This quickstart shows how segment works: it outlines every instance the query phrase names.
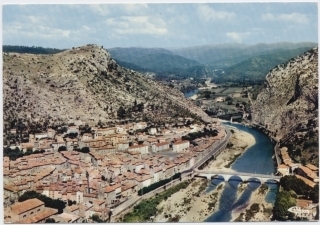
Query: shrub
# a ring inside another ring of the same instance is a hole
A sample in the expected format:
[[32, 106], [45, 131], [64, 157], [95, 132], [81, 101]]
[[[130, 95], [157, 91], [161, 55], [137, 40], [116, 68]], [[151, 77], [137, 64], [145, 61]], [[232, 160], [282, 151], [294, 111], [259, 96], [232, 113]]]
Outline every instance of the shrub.
[[67, 150], [66, 147], [67, 146], [61, 146], [58, 148], [58, 152], [65, 151]]

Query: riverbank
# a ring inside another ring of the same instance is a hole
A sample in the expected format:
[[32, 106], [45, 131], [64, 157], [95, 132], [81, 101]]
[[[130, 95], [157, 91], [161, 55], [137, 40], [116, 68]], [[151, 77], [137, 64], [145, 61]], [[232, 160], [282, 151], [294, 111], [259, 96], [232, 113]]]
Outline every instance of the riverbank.
[[232, 133], [229, 143], [226, 149], [221, 152], [215, 160], [210, 162], [203, 170], [208, 170], [213, 169], [217, 171], [221, 170], [230, 172], [233, 171], [231, 168], [232, 163], [245, 152], [245, 151], [256, 143], [254, 136], [247, 132], [243, 131], [240, 130], [234, 127], [229, 127], [229, 128]]
[[189, 98], [189, 99], [196, 100], [197, 99], [199, 95], [197, 94], [195, 94], [190, 97]]
[[192, 182], [187, 188], [176, 193], [166, 200], [161, 202], [157, 207], [159, 214], [155, 217], [154, 222], [201, 222], [207, 217], [215, 211], [219, 206], [219, 202], [222, 190], [225, 184], [223, 183], [219, 184], [217, 188], [211, 192], [205, 193], [205, 190], [208, 186], [209, 181], [205, 179], [195, 178]]
[[265, 200], [265, 196], [267, 191], [267, 189], [263, 190], [263, 186], [259, 186], [261, 187], [259, 188], [253, 192], [249, 200], [246, 204], [246, 207], [243, 208], [239, 210], [234, 210], [231, 215], [232, 217], [230, 221], [231, 222], [269, 222], [271, 221], [272, 211], [273, 207], [271, 203], [267, 203]]

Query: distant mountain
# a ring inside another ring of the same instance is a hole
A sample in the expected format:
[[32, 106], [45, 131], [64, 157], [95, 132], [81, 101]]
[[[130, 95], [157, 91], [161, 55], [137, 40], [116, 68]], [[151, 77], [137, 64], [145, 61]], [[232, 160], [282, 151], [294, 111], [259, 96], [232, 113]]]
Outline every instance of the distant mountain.
[[232, 55], [238, 53], [247, 47], [247, 45], [243, 44], [218, 44], [216, 45], [211, 45], [195, 46], [177, 49], [171, 50], [174, 54], [197, 61], [201, 63], [207, 63], [211, 62], [225, 58], [227, 58]]
[[[253, 45], [249, 45], [236, 43], [232, 44], [223, 44], [196, 46], [172, 49], [156, 48], [113, 48], [109, 49], [111, 55], [120, 65], [133, 70], [141, 72], [155, 72], [157, 79], [181, 79], [191, 77], [213, 76], [214, 79], [225, 80], [225, 79], [242, 80], [245, 78], [256, 80], [263, 80], [266, 73], [275, 66], [284, 62], [312, 48], [317, 47], [317, 43], [307, 42], [295, 43], [283, 42], [269, 44], [261, 43]], [[223, 74], [219, 74], [219, 69], [222, 69], [226, 72]]]
[[285, 42], [281, 42], [277, 43], [273, 43], [269, 44], [261, 43], [253, 45], [235, 44], [226, 44], [210, 45], [198, 46], [176, 49], [172, 49], [171, 52], [180, 56], [198, 61], [198, 62], [211, 65], [218, 65], [222, 67], [230, 66], [242, 61], [258, 55], [271, 53], [273, 51], [282, 49], [283, 50], [290, 50], [304, 47], [308, 47], [310, 49], [318, 46], [318, 43], [306, 42], [295, 43]]
[[177, 55], [173, 55], [161, 53], [152, 53], [154, 54], [150, 54], [137, 58], [136, 58], [131, 62], [143, 68], [145, 68], [154, 71], [160, 72], [169, 71], [173, 69], [184, 69], [188, 68], [192, 66], [199, 65], [198, 61], [191, 60]]
[[300, 48], [291, 50], [278, 50], [271, 53], [272, 54], [259, 55], [243, 61], [226, 69], [222, 72], [216, 72], [216, 77], [220, 80], [264, 80], [267, 73], [276, 66], [280, 64], [284, 63], [292, 58], [297, 56], [311, 49], [307, 47]]
[[66, 49], [45, 48], [41, 47], [37, 47], [33, 46], [34, 47], [22, 46], [18, 46], [4, 45], [3, 48], [3, 52], [8, 53], [12, 52], [21, 53], [38, 54], [54, 54], [65, 51]]
[[[136, 71], [143, 72], [155, 72], [158, 78], [161, 77], [164, 79], [168, 78], [172, 78], [193, 77], [194, 74], [199, 75], [199, 71], [203, 71], [205, 67], [198, 62], [194, 60], [187, 59], [178, 55], [174, 55], [171, 51], [165, 49], [157, 48], [113, 48], [109, 49], [112, 57], [114, 59], [122, 66]], [[204, 74], [202, 72], [200, 74]]]
[[317, 43], [309, 42], [301, 42], [297, 43], [285, 42], [280, 42], [276, 43], [273, 43], [269, 44], [261, 43], [249, 46], [246, 49], [247, 52], [252, 53], [259, 52], [259, 53], [272, 50], [281, 49], [286, 50], [290, 50], [304, 47], [308, 47], [310, 49], [318, 46], [318, 44]]
[[114, 58], [114, 59], [117, 63], [119, 65], [122, 67], [136, 71], [143, 72], [148, 72], [148, 70], [141, 67], [132, 63], [124, 61], [117, 59]]
[[136, 59], [147, 55], [154, 54], [165, 54], [169, 55], [173, 54], [172, 52], [166, 49], [160, 48], [140, 48], [136, 47], [124, 48], [116, 47], [118, 48], [112, 48], [108, 49], [108, 50], [113, 58], [123, 61], [133, 63]]
[[185, 69], [180, 69], [176, 68], [166, 71], [162, 72], [158, 72], [156, 78], [158, 80], [162, 80], [181, 79], [187, 79], [191, 77], [196, 78], [200, 78], [206, 76], [208, 76], [208, 72], [207, 68], [203, 65], [199, 64], [199, 65], [192, 66]]

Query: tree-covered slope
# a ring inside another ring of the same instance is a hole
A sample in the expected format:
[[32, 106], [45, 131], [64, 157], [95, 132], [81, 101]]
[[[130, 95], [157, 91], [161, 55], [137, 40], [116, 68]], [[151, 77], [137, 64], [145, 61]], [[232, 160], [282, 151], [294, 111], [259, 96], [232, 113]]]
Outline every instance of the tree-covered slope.
[[134, 63], [136, 59], [147, 55], [154, 54], [169, 54], [167, 55], [173, 54], [172, 52], [166, 49], [160, 48], [141, 48], [137, 47], [123, 48], [118, 47], [116, 48], [112, 48], [108, 49], [108, 50], [113, 58], [123, 61], [127, 62]]
[[299, 55], [309, 50], [310, 50], [309, 47], [300, 48], [292, 50], [278, 50], [268, 54], [256, 56], [236, 64], [226, 69], [222, 72], [217, 74], [221, 80], [264, 80], [265, 76], [271, 69], [280, 64], [284, 63], [290, 59]]
[[8, 53], [12, 52], [21, 53], [38, 54], [53, 54], [65, 51], [65, 49], [47, 48], [39, 47], [31, 46], [33, 47], [23, 46], [18, 46], [4, 45], [3, 48], [3, 52]]
[[192, 60], [176, 55], [172, 55], [161, 53], [153, 53], [155, 54], [151, 54], [140, 57], [133, 60], [132, 63], [133, 63], [143, 68], [145, 68], [154, 71], [160, 72], [169, 71], [173, 69], [184, 69], [188, 68], [192, 66], [198, 65], [200, 64], [196, 61]]

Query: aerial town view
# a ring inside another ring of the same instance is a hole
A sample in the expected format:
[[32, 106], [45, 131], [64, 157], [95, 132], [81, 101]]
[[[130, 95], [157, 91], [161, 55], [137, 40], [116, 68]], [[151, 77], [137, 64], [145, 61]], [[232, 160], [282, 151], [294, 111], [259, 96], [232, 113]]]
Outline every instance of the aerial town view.
[[248, 3], [186, 3], [60, 4], [3, 4], [2, 23], [3, 163], [3, 223], [109, 223], [168, 222], [236, 222], [319, 221], [319, 147], [318, 94], [318, 2], [296, 2]]

